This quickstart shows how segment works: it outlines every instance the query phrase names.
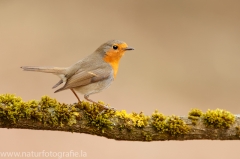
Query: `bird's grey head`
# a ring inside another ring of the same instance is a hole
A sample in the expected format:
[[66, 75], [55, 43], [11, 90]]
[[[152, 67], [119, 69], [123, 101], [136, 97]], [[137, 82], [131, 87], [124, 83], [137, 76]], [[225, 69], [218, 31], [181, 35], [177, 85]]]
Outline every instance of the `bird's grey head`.
[[128, 50], [134, 50], [133, 48], [129, 47], [128, 46], [126, 43], [120, 40], [110, 40], [100, 46], [96, 51], [101, 54], [104, 55], [108, 52], [113, 52], [117, 53], [124, 52]]

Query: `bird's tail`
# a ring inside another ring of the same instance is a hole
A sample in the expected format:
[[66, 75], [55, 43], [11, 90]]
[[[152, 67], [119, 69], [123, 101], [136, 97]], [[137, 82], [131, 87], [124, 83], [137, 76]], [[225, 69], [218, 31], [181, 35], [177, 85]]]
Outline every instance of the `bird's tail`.
[[34, 71], [39, 72], [52, 73], [58, 75], [67, 73], [66, 72], [66, 68], [52, 67], [47, 67], [31, 66], [22, 66], [21, 68], [25, 71]]

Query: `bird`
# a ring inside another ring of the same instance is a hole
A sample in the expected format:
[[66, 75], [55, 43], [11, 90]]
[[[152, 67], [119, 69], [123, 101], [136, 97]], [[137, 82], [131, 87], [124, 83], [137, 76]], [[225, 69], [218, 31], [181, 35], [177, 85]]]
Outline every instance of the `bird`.
[[118, 72], [119, 64], [121, 58], [125, 53], [127, 51], [134, 50], [134, 48], [130, 47], [124, 42], [120, 40], [109, 40], [100, 46], [91, 54], [80, 60], [69, 67], [63, 67], [41, 66], [22, 66], [21, 68], [25, 71], [33, 71], [38, 72], [51, 73], [61, 78], [52, 88], [54, 89], [63, 84], [63, 86], [55, 91], [54, 94], [61, 91], [70, 89], [77, 99], [80, 104], [81, 101], [77, 94], [78, 93], [83, 94], [85, 99], [90, 102], [94, 103], [100, 106], [104, 109], [109, 109], [109, 107], [98, 103], [90, 99], [89, 96], [93, 94], [98, 93], [105, 89], [109, 87], [111, 83], [115, 80]]

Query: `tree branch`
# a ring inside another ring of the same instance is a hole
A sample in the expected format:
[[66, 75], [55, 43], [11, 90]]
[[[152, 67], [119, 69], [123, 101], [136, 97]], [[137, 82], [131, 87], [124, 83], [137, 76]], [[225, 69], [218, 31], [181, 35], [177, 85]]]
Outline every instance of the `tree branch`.
[[91, 104], [87, 102], [69, 105], [57, 102], [57, 101], [46, 96], [42, 97], [40, 101], [34, 101], [23, 102], [21, 98], [15, 96], [10, 94], [0, 95], [0, 128], [7, 128], [30, 129], [41, 130], [64, 131], [89, 134], [101, 136], [111, 139], [119, 140], [138, 141], [176, 140], [195, 140], [200, 139], [223, 140], [240, 140], [240, 116], [235, 114], [235, 116], [227, 111], [219, 109], [213, 110], [209, 110], [205, 113], [197, 109], [192, 109], [187, 116], [183, 117], [171, 116], [166, 116], [156, 111], [151, 116], [147, 116], [142, 113], [126, 113], [126, 111], [118, 111], [108, 110], [104, 112], [95, 104]]

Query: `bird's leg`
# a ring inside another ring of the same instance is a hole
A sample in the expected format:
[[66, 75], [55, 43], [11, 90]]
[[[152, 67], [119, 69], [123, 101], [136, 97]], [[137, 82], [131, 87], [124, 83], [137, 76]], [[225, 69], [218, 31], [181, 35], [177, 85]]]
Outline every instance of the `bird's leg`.
[[98, 103], [90, 99], [89, 100], [89, 95], [84, 95], [84, 98], [87, 100], [100, 106], [105, 110], [111, 109], [116, 110], [114, 108], [110, 108], [101, 104]]
[[70, 89], [76, 97], [77, 98], [79, 103], [81, 103], [81, 101], [73, 89]]

